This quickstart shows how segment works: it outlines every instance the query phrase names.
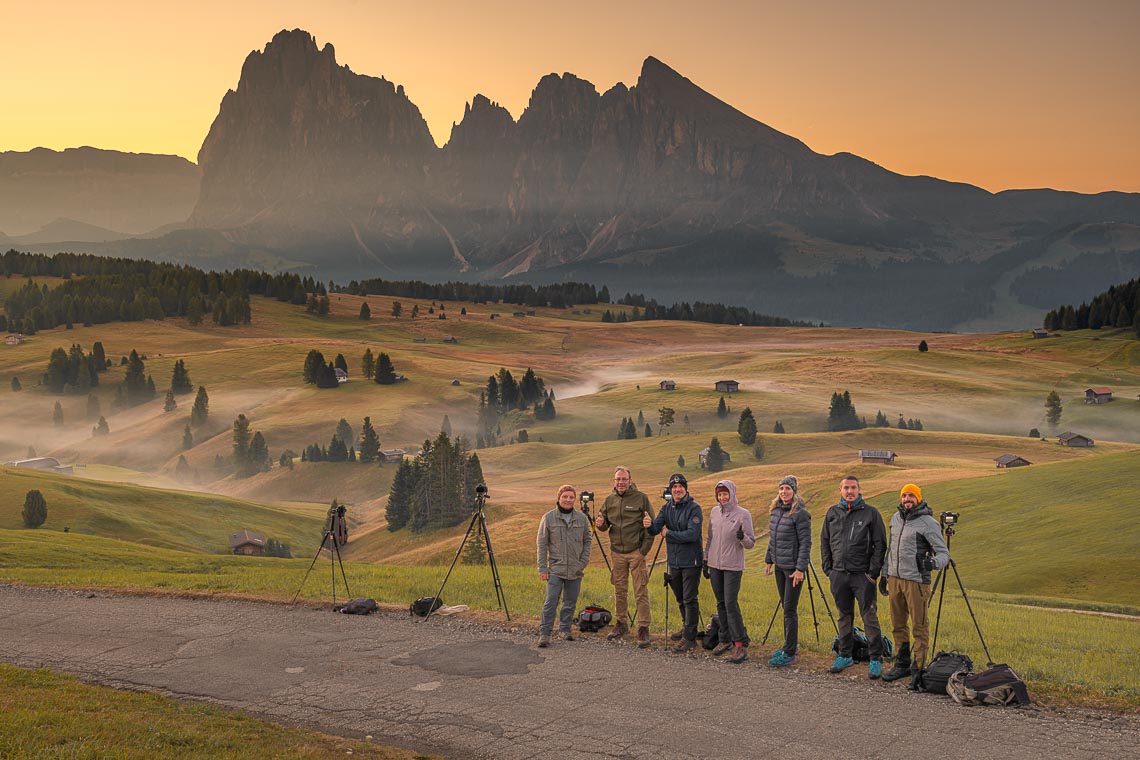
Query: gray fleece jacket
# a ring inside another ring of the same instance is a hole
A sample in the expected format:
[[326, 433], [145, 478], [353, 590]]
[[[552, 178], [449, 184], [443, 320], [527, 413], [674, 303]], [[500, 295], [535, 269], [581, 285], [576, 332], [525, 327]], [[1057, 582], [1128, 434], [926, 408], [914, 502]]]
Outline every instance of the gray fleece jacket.
[[950, 555], [938, 522], [933, 518], [931, 509], [924, 500], [908, 511], [901, 504], [891, 519], [886, 560], [883, 570], [883, 576], [891, 576], [926, 584], [930, 583], [930, 573], [919, 571], [917, 557], [921, 554], [933, 553], [936, 568], [940, 569], [949, 564]]

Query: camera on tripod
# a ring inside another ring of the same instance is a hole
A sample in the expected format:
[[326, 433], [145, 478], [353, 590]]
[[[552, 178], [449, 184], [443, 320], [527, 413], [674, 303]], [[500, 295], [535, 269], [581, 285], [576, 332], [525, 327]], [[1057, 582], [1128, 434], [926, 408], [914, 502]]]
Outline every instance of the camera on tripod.
[[337, 546], [342, 546], [347, 544], [347, 535], [346, 506], [339, 503], [334, 499], [326, 514], [325, 533], [326, 536], [331, 535]]
[[950, 526], [956, 524], [960, 518], [960, 513], [949, 511], [943, 511], [940, 515], [940, 521], [943, 526]]
[[588, 516], [591, 516], [590, 506], [594, 499], [594, 492], [584, 490], [580, 492], [579, 496], [581, 507], [581, 511]]
[[663, 488], [662, 497], [664, 500], [671, 501], [673, 497], [671, 490], [671, 486], [667, 486]]

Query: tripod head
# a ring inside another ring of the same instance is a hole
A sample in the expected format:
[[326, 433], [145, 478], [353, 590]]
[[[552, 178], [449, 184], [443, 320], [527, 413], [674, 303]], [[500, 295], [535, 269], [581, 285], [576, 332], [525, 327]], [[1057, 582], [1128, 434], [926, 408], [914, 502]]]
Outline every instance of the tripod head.
[[485, 503], [489, 498], [488, 486], [484, 483], [480, 483], [476, 487], [475, 501], [472, 512], [480, 512], [483, 510]]
[[956, 532], [955, 526], [960, 519], [960, 513], [949, 511], [943, 511], [939, 517], [943, 532], [948, 545], [950, 539]]

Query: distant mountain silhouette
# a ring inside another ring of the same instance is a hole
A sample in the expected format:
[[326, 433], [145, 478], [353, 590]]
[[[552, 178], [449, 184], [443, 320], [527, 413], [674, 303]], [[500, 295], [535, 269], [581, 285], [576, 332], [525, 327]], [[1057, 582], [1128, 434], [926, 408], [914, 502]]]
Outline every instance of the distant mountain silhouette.
[[77, 238], [59, 237], [45, 241], [41, 232], [49, 237], [65, 229], [43, 230], [62, 218], [101, 228], [119, 236], [145, 233], [166, 224], [186, 221], [198, 197], [199, 173], [195, 164], [176, 156], [126, 153], [83, 147], [57, 151], [41, 148], [25, 152], [0, 152], [0, 230], [12, 239], [34, 233], [37, 242], [53, 242], [61, 240], [106, 240], [114, 237]]

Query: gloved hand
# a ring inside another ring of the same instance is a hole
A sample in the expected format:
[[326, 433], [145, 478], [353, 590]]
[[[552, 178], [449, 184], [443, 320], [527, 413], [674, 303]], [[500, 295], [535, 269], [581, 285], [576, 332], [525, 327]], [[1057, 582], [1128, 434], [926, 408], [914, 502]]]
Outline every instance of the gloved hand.
[[884, 596], [888, 596], [888, 583], [886, 575], [881, 575], [879, 582], [879, 589], [880, 593]]
[[742, 525], [737, 528], [736, 534], [736, 539], [739, 541], [743, 541], [745, 535], [743, 529]]
[[929, 572], [935, 570], [935, 561], [934, 557], [928, 554], [921, 554], [916, 556], [916, 561], [918, 569], [923, 572]]
[[702, 572], [703, 576], [707, 579], [711, 579], [710, 569], [706, 560], [702, 565]]

